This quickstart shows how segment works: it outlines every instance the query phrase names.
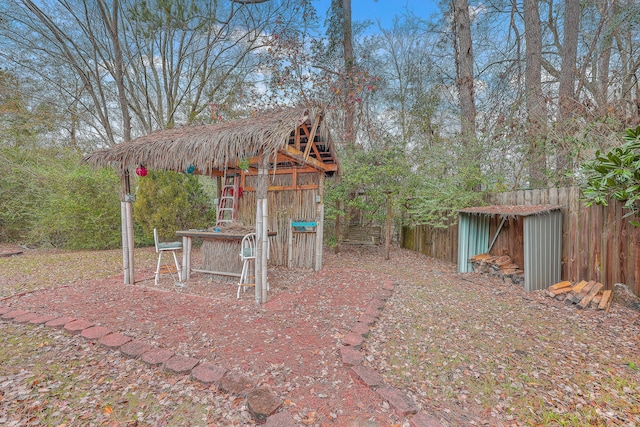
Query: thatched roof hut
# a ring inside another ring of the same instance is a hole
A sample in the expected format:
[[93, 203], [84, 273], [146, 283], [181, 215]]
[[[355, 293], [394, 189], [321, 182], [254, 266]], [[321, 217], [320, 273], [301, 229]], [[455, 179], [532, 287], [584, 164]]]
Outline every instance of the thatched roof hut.
[[[319, 107], [299, 107], [255, 113], [248, 118], [222, 123], [162, 130], [110, 148], [98, 150], [86, 156], [84, 161], [96, 167], [111, 166], [118, 170], [122, 177], [123, 263], [126, 283], [133, 283], [133, 234], [131, 198], [129, 194], [129, 171], [143, 164], [148, 169], [182, 171], [193, 169], [196, 174], [219, 177], [232, 175], [238, 178], [248, 195], [238, 202], [242, 221], [247, 225], [255, 226], [259, 241], [258, 248], [260, 261], [256, 263], [256, 301], [266, 302], [267, 229], [278, 229], [277, 240], [271, 247], [271, 262], [296, 266], [313, 261], [314, 268], [320, 269], [322, 250], [323, 189], [324, 177], [338, 171], [338, 163], [328, 130], [323, 123], [323, 110]], [[306, 234], [293, 235], [291, 223], [302, 217], [317, 220], [317, 230], [313, 240]], [[263, 295], [259, 295], [258, 276], [262, 276]]]
[[[84, 161], [95, 166], [111, 166], [121, 169], [132, 169], [141, 164], [150, 169], [182, 171], [192, 165], [196, 168], [196, 173], [207, 175], [219, 175], [226, 169], [237, 167], [238, 162], [244, 159], [250, 160], [253, 167], [257, 167], [258, 157], [262, 155], [269, 160], [272, 166], [299, 166], [304, 165], [330, 173], [335, 172], [338, 167], [327, 129], [322, 124], [323, 116], [322, 109], [318, 107], [302, 107], [255, 113], [250, 117], [229, 122], [196, 126], [188, 126], [157, 131], [128, 142], [119, 144], [113, 147], [96, 151], [86, 156]], [[306, 139], [312, 139], [316, 146], [306, 144]]]

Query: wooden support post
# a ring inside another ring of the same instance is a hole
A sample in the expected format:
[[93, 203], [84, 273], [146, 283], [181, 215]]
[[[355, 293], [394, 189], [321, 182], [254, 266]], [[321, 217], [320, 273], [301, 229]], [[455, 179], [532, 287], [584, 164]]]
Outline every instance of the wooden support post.
[[291, 268], [293, 260], [293, 225], [292, 227], [293, 220], [291, 219], [289, 220], [288, 237], [288, 245], [287, 250], [288, 248], [287, 257], [287, 268]]
[[256, 191], [256, 246], [255, 273], [255, 302], [258, 304], [267, 302], [267, 266], [268, 238], [268, 202], [267, 198], [268, 182], [267, 158], [263, 156], [259, 163], [258, 176], [258, 183]]
[[314, 270], [318, 271], [322, 269], [323, 246], [324, 202], [323, 204], [324, 186], [324, 173], [319, 171], [318, 186], [318, 192], [319, 200], [317, 204], [316, 225], [316, 241]]
[[129, 241], [127, 234], [128, 234], [127, 219], [126, 220], [127, 212], [126, 203], [123, 199], [121, 202], [121, 227], [122, 249], [122, 255], [123, 277], [124, 277], [123, 282], [125, 284], [131, 284], [130, 278], [129, 255], [128, 243]]
[[133, 219], [133, 204], [131, 199], [131, 195], [129, 195], [129, 201], [126, 202], [127, 220], [127, 236], [128, 240], [129, 272], [129, 276], [130, 280], [128, 284], [135, 284], [134, 259], [134, 242]]
[[[261, 280], [260, 282], [262, 287], [261, 298], [261, 303], [266, 303], [268, 295], [268, 257], [269, 246], [268, 227], [268, 198], [264, 197], [262, 200], [263, 208], [262, 206], [263, 221], [261, 245], [261, 263], [262, 267], [261, 274]], [[266, 170], [265, 175], [266, 177]]]
[[390, 260], [391, 231], [392, 219], [392, 212], [391, 197], [390, 193], [387, 193], [386, 204], [387, 204], [386, 209], [386, 216], [385, 239], [385, 260]]
[[324, 210], [324, 203], [318, 203], [317, 212], [317, 217], [315, 239], [316, 237], [315, 246], [315, 255], [314, 270], [319, 271], [322, 267], [323, 243], [323, 232]]
[[124, 169], [121, 175], [121, 224], [122, 246], [123, 272], [123, 278], [124, 284], [134, 284], [133, 249], [134, 244], [133, 239], [132, 203], [130, 192], [130, 182], [128, 170]]

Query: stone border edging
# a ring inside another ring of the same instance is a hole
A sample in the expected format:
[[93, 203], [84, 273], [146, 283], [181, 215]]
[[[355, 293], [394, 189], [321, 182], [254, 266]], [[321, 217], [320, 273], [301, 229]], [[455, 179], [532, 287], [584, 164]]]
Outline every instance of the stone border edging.
[[343, 363], [351, 367], [351, 371], [356, 377], [380, 396], [382, 400], [387, 401], [400, 417], [408, 417], [412, 427], [442, 427], [441, 423], [434, 417], [420, 410], [407, 393], [400, 389], [386, 385], [382, 376], [374, 369], [362, 365], [365, 356], [360, 350], [365, 338], [369, 335], [370, 327], [378, 320], [387, 300], [391, 297], [397, 285], [390, 281], [385, 281], [383, 285], [383, 293], [380, 299], [371, 299], [365, 310], [356, 323], [344, 337], [342, 341], [343, 345], [340, 351]]
[[256, 382], [245, 375], [228, 370], [220, 366], [193, 358], [175, 354], [169, 350], [153, 346], [144, 342], [110, 330], [87, 320], [64, 316], [44, 315], [23, 310], [14, 310], [6, 306], [0, 306], [0, 321], [12, 321], [19, 324], [43, 325], [47, 327], [61, 329], [71, 335], [79, 335], [85, 339], [96, 343], [109, 350], [118, 350], [124, 357], [138, 359], [150, 366], [161, 368], [173, 374], [190, 375], [194, 379], [205, 384], [212, 384], [222, 391], [236, 395], [246, 400], [248, 411], [257, 422], [268, 420], [273, 416], [277, 418], [276, 425], [285, 426], [281, 421], [283, 416], [276, 416], [284, 401], [269, 389], [263, 386], [257, 386]]
[[[243, 374], [228, 370], [219, 365], [189, 357], [175, 354], [170, 350], [157, 347], [85, 320], [65, 316], [43, 315], [23, 310], [13, 310], [9, 307], [0, 306], [0, 320], [23, 324], [44, 325], [48, 327], [62, 329], [72, 335], [80, 335], [86, 340], [95, 342], [109, 350], [118, 350], [124, 357], [138, 359], [150, 366], [161, 368], [173, 374], [186, 375], [204, 384], [212, 384], [222, 391], [236, 395], [246, 400], [248, 411], [254, 420], [263, 423], [264, 427], [297, 427], [293, 417], [286, 411], [277, 412], [285, 402], [265, 386], [257, 386], [256, 382]], [[402, 417], [408, 417], [412, 427], [442, 427], [441, 423], [430, 415], [420, 411], [409, 395], [400, 389], [385, 385], [383, 378], [376, 370], [362, 365], [365, 356], [360, 350], [365, 339], [369, 334], [371, 326], [378, 320], [387, 300], [392, 296], [397, 285], [389, 280], [382, 283], [383, 291], [381, 297], [370, 300], [364, 311], [342, 340], [340, 355], [343, 363], [351, 368], [351, 372], [357, 378], [374, 391], [395, 410], [396, 414]]]

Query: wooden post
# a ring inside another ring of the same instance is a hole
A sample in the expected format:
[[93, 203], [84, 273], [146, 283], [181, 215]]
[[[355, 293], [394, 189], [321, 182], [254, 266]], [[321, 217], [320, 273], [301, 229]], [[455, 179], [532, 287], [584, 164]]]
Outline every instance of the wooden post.
[[288, 241], [287, 262], [287, 268], [291, 268], [293, 261], [293, 225], [292, 227], [293, 220], [291, 219], [289, 220], [288, 237]]
[[129, 252], [128, 248], [128, 244], [129, 240], [127, 234], [128, 234], [127, 219], [126, 221], [127, 212], [126, 203], [123, 199], [121, 202], [121, 225], [122, 247], [122, 262], [123, 270], [124, 284], [130, 284]]
[[391, 231], [392, 208], [391, 203], [390, 193], [387, 193], [387, 200], [386, 219], [385, 242], [385, 260], [389, 260], [390, 256]]
[[258, 178], [258, 182], [256, 190], [256, 248], [255, 271], [255, 300], [257, 304], [265, 303], [267, 299], [267, 266], [268, 236], [268, 199], [267, 195], [268, 187], [268, 175], [267, 164], [268, 158], [264, 157], [259, 161]]
[[[261, 281], [262, 277], [261, 273], [262, 269], [262, 260], [261, 255], [262, 247], [261, 243], [262, 237], [262, 230], [263, 226], [262, 221], [263, 216], [262, 213], [262, 206], [263, 208], [262, 200], [259, 196], [259, 189], [256, 195], [256, 246], [255, 251], [256, 249], [254, 264], [255, 267], [254, 272], [254, 289], [255, 303], [260, 304], [262, 300], [262, 290]], [[258, 189], [261, 181], [260, 172], [259, 170]]]
[[[261, 258], [261, 264], [262, 268], [261, 273], [261, 284], [262, 288], [261, 297], [261, 301], [263, 304], [267, 302], [268, 284], [268, 253], [269, 249], [268, 224], [268, 198], [264, 197], [262, 200], [263, 207], [262, 208], [263, 220], [261, 248], [262, 249], [260, 254]], [[265, 183], [267, 180], [267, 175], [265, 170]]]
[[324, 203], [318, 203], [317, 210], [316, 234], [315, 251], [315, 255], [314, 270], [319, 271], [322, 267], [323, 243], [323, 232], [324, 210]]
[[316, 241], [314, 270], [319, 271], [322, 267], [323, 243], [323, 235], [324, 213], [323, 193], [324, 185], [324, 173], [319, 171], [318, 188], [319, 201], [317, 204], [316, 227]]
[[132, 212], [129, 174], [128, 170], [124, 169], [121, 175], [121, 223], [122, 245], [123, 273], [123, 278], [124, 284], [134, 284], [133, 251], [133, 231]]
[[127, 219], [127, 235], [128, 241], [129, 271], [130, 271], [129, 275], [130, 279], [129, 284], [135, 284], [134, 261], [134, 242], [133, 219], [133, 205], [130, 193], [129, 195], [129, 199], [126, 203]]

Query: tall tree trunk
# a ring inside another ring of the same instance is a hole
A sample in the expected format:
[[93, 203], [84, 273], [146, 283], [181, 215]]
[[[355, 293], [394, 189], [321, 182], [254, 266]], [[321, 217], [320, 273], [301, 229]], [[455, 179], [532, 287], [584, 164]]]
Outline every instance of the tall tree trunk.
[[565, 11], [563, 44], [561, 54], [562, 63], [560, 72], [559, 87], [559, 124], [563, 131], [559, 138], [556, 153], [556, 171], [560, 185], [570, 185], [571, 180], [567, 177], [567, 172], [573, 171], [570, 156], [571, 150], [570, 139], [574, 132], [573, 118], [576, 104], [575, 84], [576, 80], [578, 34], [580, 21], [580, 0], [565, 0]]
[[[354, 128], [355, 116], [355, 103], [354, 105], [355, 93], [354, 77], [355, 69], [355, 60], [353, 47], [351, 0], [333, 0], [336, 1], [342, 1], [341, 7], [342, 11], [341, 21], [342, 25], [342, 34], [343, 56], [345, 71], [345, 75], [343, 81], [344, 86], [343, 91], [344, 118], [343, 124], [344, 130], [344, 143], [347, 145], [355, 145], [355, 132]], [[340, 250], [340, 243], [342, 239], [341, 220], [340, 213], [336, 217], [334, 234], [336, 238], [336, 245], [334, 249], [337, 254]], [[337, 201], [337, 209], [340, 210], [341, 201]], [[340, 181], [340, 175], [336, 178]]]
[[111, 14], [109, 14], [108, 5], [104, 0], [99, 0], [97, 3], [105, 26], [109, 34], [113, 47], [114, 73], [114, 77], [118, 93], [118, 98], [121, 110], [123, 130], [123, 141], [131, 141], [131, 119], [125, 86], [124, 77], [124, 61], [119, 36], [119, 24], [120, 8], [118, 0], [113, 0]]
[[539, 0], [524, 0], [524, 15], [526, 51], [525, 56], [525, 90], [527, 118], [527, 136], [529, 148], [529, 175], [531, 188], [541, 188], [546, 186], [546, 151], [545, 147], [547, 111], [542, 90], [541, 72], [542, 64], [542, 44], [541, 25], [539, 11]]
[[344, 139], [347, 144], [355, 144], [355, 133], [354, 129], [355, 109], [355, 86], [354, 82], [355, 62], [353, 47], [351, 0], [342, 0], [342, 5], [343, 15], [342, 19], [343, 39], [343, 52], [346, 77], [345, 81], [344, 102], [345, 113], [344, 118]]
[[456, 47], [455, 52], [457, 76], [456, 84], [458, 91], [460, 111], [461, 127], [461, 132], [466, 142], [475, 138], [476, 126], [475, 127], [476, 115], [476, 111], [474, 97], [474, 79], [473, 64], [474, 60], [472, 48], [471, 26], [468, 0], [452, 0], [452, 4], [454, 15], [454, 27], [456, 42]]
[[617, 12], [617, 0], [604, 0], [601, 12], [605, 17], [605, 29], [598, 58], [598, 63], [597, 76], [598, 82], [597, 86], [596, 99], [600, 113], [603, 117], [609, 109], [609, 99], [608, 95], [609, 85], [609, 76], [614, 33], [615, 29], [615, 16]]

